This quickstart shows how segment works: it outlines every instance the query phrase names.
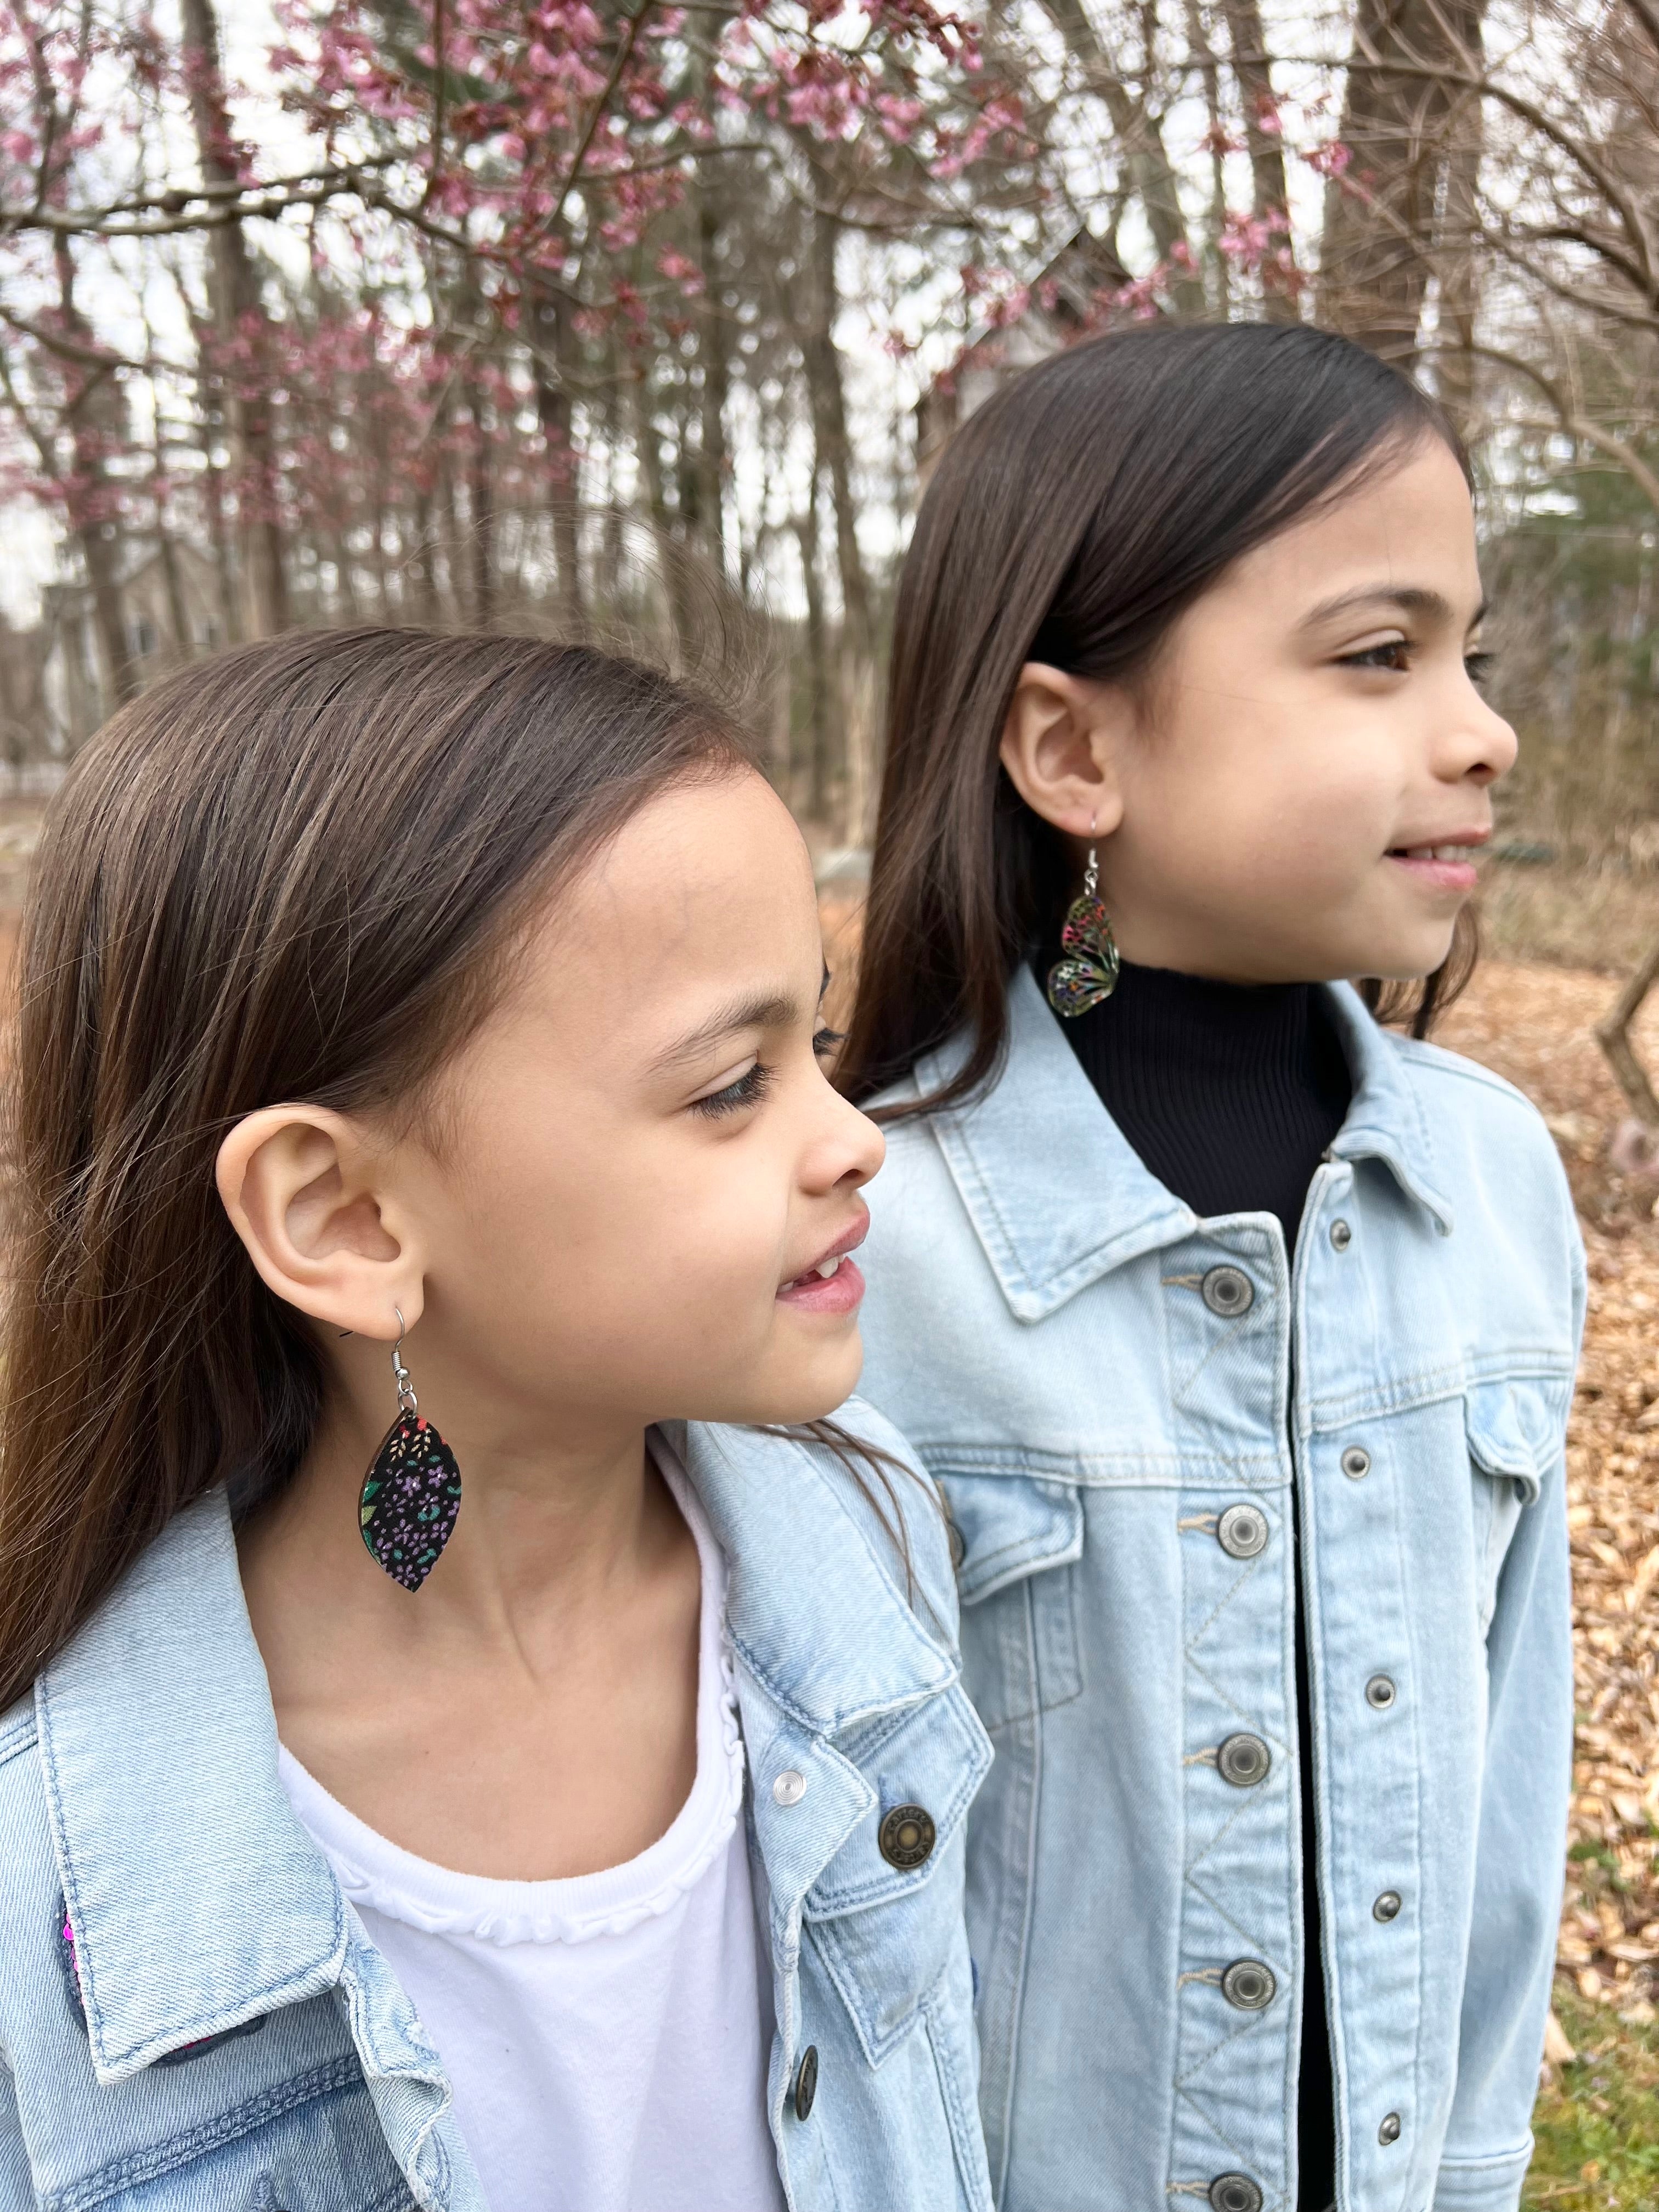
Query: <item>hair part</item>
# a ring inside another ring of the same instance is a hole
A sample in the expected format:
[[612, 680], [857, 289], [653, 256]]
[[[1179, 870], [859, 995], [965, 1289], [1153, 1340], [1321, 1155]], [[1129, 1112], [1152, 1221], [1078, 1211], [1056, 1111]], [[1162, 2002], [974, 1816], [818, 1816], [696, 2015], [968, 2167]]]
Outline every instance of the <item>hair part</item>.
[[215, 1188], [217, 1149], [234, 1122], [258, 1107], [299, 1099], [349, 1114], [417, 1111], [432, 1080], [496, 1003], [532, 912], [665, 788], [755, 764], [731, 718], [703, 695], [637, 663], [526, 638], [365, 629], [291, 635], [230, 653], [159, 684], [118, 714], [82, 755], [51, 810], [25, 916], [9, 1117], [14, 1267], [3, 1330], [7, 1421], [0, 1438], [0, 1711], [19, 1695], [181, 1506], [231, 1480], [251, 1499], [287, 1479], [307, 1449], [323, 1401], [323, 1358], [301, 1317], [265, 1288], [240, 1244]]
[[[1397, 371], [1347, 340], [1304, 325], [1160, 326], [1109, 335], [1077, 346], [1016, 378], [969, 418], [945, 451], [921, 508], [899, 585], [888, 695], [887, 751], [854, 1007], [838, 1079], [860, 1102], [912, 1072], [920, 1058], [965, 1030], [969, 1048], [949, 1083], [928, 1097], [881, 1109], [887, 1120], [963, 1103], [994, 1078], [1006, 1047], [1008, 979], [1055, 925], [1072, 887], [1069, 854], [1060, 834], [1024, 804], [1000, 764], [1000, 744], [1022, 666], [1034, 660], [1091, 681], [1129, 685], [1155, 676], [1157, 657], [1181, 616], [1243, 555], [1434, 437], [1469, 469], [1456, 434], [1437, 405]], [[1366, 987], [1374, 1012], [1422, 1034], [1473, 969], [1474, 921], [1465, 915], [1449, 961], [1419, 985]]]

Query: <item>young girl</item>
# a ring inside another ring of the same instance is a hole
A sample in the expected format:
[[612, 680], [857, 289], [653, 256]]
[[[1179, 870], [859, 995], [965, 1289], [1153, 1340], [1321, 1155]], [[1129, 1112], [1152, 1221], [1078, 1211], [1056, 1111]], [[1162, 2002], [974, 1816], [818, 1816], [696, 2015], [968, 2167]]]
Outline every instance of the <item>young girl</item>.
[[998, 1748], [993, 1780], [969, 1823], [969, 1899], [992, 2171], [1003, 2212], [1512, 2212], [1526, 2167], [1560, 1889], [1572, 1709], [1562, 1443], [1582, 1311], [1581, 1253], [1562, 1173], [1538, 1115], [1504, 1083], [1418, 1040], [1467, 963], [1458, 932], [1514, 738], [1479, 693], [1481, 601], [1466, 465], [1435, 407], [1362, 350], [1312, 330], [1265, 327], [1139, 331], [1085, 346], [1032, 370], [972, 417], [940, 463], [906, 563], [896, 623], [888, 769], [846, 1079], [887, 1121], [890, 1158], [874, 1239], [866, 1389], [942, 1480], [961, 1536], [965, 1679]]
[[0, 1532], [0, 2207], [71, 2212], [718, 2212], [988, 2206], [962, 1905], [962, 1821], [989, 1754], [957, 1679], [946, 1525], [883, 1428], [783, 1432], [838, 1404], [857, 1376], [862, 1198], [882, 1141], [820, 1073], [822, 961], [809, 863], [788, 817], [710, 706], [641, 667], [526, 641], [356, 632], [253, 647], [158, 688], [119, 715], [75, 768], [43, 842], [24, 939]]

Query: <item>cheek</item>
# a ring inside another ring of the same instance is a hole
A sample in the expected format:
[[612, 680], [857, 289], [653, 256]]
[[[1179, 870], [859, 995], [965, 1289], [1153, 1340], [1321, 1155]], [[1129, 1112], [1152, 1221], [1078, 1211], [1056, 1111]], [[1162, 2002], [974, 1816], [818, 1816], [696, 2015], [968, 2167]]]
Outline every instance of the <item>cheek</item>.
[[1212, 729], [1202, 746], [1170, 762], [1153, 789], [1152, 838], [1143, 811], [1139, 838], [1146, 868], [1205, 903], [1231, 892], [1256, 896], [1336, 893], [1352, 884], [1356, 872], [1374, 865], [1396, 817], [1397, 789], [1391, 749], [1371, 732], [1346, 729], [1333, 717], [1297, 729], [1295, 718], [1241, 712], [1239, 719]]
[[674, 1123], [629, 1135], [605, 1116], [603, 1127], [567, 1115], [556, 1142], [544, 1126], [501, 1126], [480, 1146], [452, 1229], [459, 1248], [446, 1255], [452, 1273], [464, 1273], [480, 1310], [487, 1308], [503, 1341], [551, 1345], [614, 1378], [638, 1364], [669, 1368], [696, 1350], [728, 1356], [769, 1325], [785, 1226], [739, 1143], [712, 1146]]

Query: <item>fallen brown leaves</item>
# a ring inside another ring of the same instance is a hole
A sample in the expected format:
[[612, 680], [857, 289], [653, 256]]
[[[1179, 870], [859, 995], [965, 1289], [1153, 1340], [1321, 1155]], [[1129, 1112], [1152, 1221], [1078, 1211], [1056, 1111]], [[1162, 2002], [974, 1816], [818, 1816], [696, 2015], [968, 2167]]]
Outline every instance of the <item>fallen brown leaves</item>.
[[[1578, 1718], [1567, 1890], [1558, 1955], [1584, 1998], [1613, 2007], [1630, 2021], [1652, 2022], [1659, 1985], [1659, 1233], [1651, 1219], [1659, 1183], [1615, 1175], [1607, 1164], [1607, 1144], [1623, 1108], [1589, 1032], [1618, 987], [1595, 975], [1492, 963], [1439, 1033], [1440, 1040], [1483, 1061], [1528, 1091], [1549, 1119], [1578, 1197], [1589, 1259], [1590, 1285], [1584, 1354], [1568, 1440], [1568, 1499], [1572, 1553]], [[1659, 1005], [1650, 1003], [1637, 1036], [1649, 1067], [1659, 1070]]]

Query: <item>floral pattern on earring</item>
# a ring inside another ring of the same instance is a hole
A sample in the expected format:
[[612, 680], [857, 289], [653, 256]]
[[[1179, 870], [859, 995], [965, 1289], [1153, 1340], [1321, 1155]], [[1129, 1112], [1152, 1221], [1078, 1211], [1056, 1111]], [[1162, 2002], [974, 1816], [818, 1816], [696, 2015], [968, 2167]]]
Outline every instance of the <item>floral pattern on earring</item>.
[[400, 1586], [412, 1592], [420, 1589], [453, 1534], [460, 1507], [462, 1482], [455, 1456], [431, 1422], [418, 1415], [418, 1403], [402, 1358], [402, 1311], [395, 1307], [400, 1332], [392, 1356], [400, 1412], [386, 1433], [363, 1480], [359, 1498], [360, 1530], [369, 1555]]
[[1082, 892], [1070, 905], [1060, 935], [1064, 957], [1049, 969], [1045, 990], [1051, 1006], [1062, 1018], [1075, 1018], [1109, 997], [1117, 985], [1121, 963], [1106, 908], [1097, 894], [1098, 877], [1097, 852], [1090, 847]]

